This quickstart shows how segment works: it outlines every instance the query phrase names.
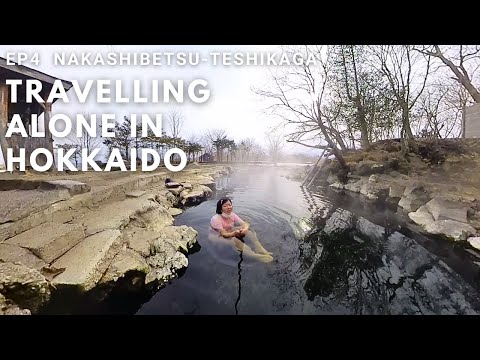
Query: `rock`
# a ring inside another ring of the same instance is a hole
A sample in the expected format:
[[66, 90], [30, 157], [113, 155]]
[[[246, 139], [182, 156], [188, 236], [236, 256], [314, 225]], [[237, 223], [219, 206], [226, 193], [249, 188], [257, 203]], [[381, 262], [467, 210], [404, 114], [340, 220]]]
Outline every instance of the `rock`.
[[[387, 186], [377, 182], [368, 180], [368, 182], [363, 185], [360, 191], [360, 193], [364, 195], [370, 200], [381, 200], [381, 201], [386, 199], [388, 195], [389, 189]], [[376, 175], [371, 175], [374, 176]]]
[[355, 182], [348, 182], [348, 183], [344, 185], [344, 189], [357, 193], [360, 193], [362, 188], [365, 186], [366, 182], [366, 180], [362, 179]]
[[431, 199], [429, 191], [426, 190], [423, 185], [418, 183], [414, 183], [406, 187], [403, 195], [398, 204], [403, 209], [408, 212], [413, 212], [417, 210], [421, 206], [427, 203]]
[[467, 212], [469, 207], [463, 205], [455, 202], [450, 201], [437, 197], [435, 197], [426, 204], [426, 207], [435, 220], [453, 220], [464, 223], [467, 223]]
[[367, 176], [372, 174], [378, 169], [372, 169], [373, 165], [377, 165], [374, 161], [368, 160], [362, 160], [356, 164], [356, 174], [363, 176]]
[[65, 268], [57, 268], [53, 266], [45, 266], [40, 269], [40, 272], [44, 275], [47, 280], [51, 282], [53, 278], [59, 274], [63, 273], [65, 270]]
[[420, 206], [416, 212], [410, 212], [408, 215], [410, 219], [414, 221], [415, 223], [424, 227], [435, 222], [434, 218], [433, 217], [428, 210], [428, 208], [424, 205]]
[[405, 186], [393, 183], [393, 184], [390, 185], [389, 193], [389, 197], [392, 198], [397, 199], [401, 199], [405, 190]]
[[150, 226], [154, 226], [157, 228], [173, 223], [173, 218], [163, 207], [156, 202], [155, 202], [142, 197], [138, 198], [128, 198], [122, 201], [118, 201], [107, 204], [103, 206], [98, 210], [89, 212], [78, 218], [73, 221], [76, 224], [82, 224], [85, 229], [85, 233], [87, 236], [109, 229], [124, 229], [131, 221], [136, 221], [139, 226], [148, 222]]
[[165, 251], [164, 247], [172, 248], [176, 251], [180, 251], [186, 253], [195, 245], [198, 232], [192, 228], [185, 225], [180, 226], [168, 226], [163, 228], [159, 231], [150, 231], [142, 229], [135, 230], [135, 232], [129, 234], [126, 240], [129, 248], [136, 251], [144, 257], [147, 257]]
[[50, 181], [44, 181], [40, 188], [46, 187], [48, 189], [67, 189], [72, 196], [88, 192], [91, 190], [90, 186], [84, 183], [76, 181], [70, 180], [52, 180]]
[[[192, 228], [183, 224], [182, 226], [174, 226], [165, 228], [165, 231], [169, 231], [172, 235], [168, 238], [175, 241], [180, 245], [177, 250], [187, 253], [194, 246], [197, 241], [198, 232]], [[170, 235], [166, 232], [160, 237], [166, 236]]]
[[[5, 240], [47, 222], [60, 223], [70, 222], [73, 218], [73, 210], [62, 201], [55, 203], [49, 207], [36, 212], [32, 212], [29, 216], [25, 217], [14, 222], [0, 224], [0, 243]], [[1, 196], [1, 190], [0, 192], [0, 198]]]
[[148, 211], [133, 216], [131, 221], [128, 227], [138, 227], [154, 231], [161, 231], [165, 227], [171, 225], [174, 221], [174, 219], [165, 208], [159, 205], [154, 208]]
[[172, 208], [174, 207], [170, 208], [169, 207], [168, 211], [171, 216], [175, 216], [179, 215], [183, 213], [183, 210], [176, 208]]
[[478, 250], [480, 250], [480, 237], [471, 237], [467, 239], [467, 240], [470, 245]]
[[353, 228], [353, 222], [354, 218], [352, 213], [346, 210], [342, 209], [337, 209], [327, 220], [325, 226], [323, 230], [325, 233], [329, 235], [334, 232], [339, 232], [348, 230]]
[[55, 203], [70, 198], [69, 190], [53, 190], [49, 191], [33, 190], [11, 190], [9, 191], [0, 191], [0, 203], [2, 204], [0, 208], [0, 224], [17, 221], [30, 215], [31, 213], [43, 210]]
[[14, 245], [2, 243], [0, 246], [0, 261], [7, 262], [16, 262], [21, 263], [27, 267], [33, 269], [39, 270], [47, 264], [28, 250], [17, 245]]
[[360, 217], [357, 222], [355, 227], [358, 232], [362, 235], [368, 238], [372, 239], [372, 238], [378, 241], [380, 241], [384, 240], [385, 230], [384, 228], [371, 222], [366, 219], [362, 217]]
[[[192, 192], [192, 189], [185, 189], [180, 192], [179, 197], [183, 199], [183, 198], [188, 197], [186, 196]], [[200, 193], [198, 194], [203, 196], [203, 193]]]
[[197, 183], [201, 185], [207, 186], [208, 187], [213, 191], [217, 190], [216, 189], [216, 184], [214, 180], [206, 179], [202, 179], [204, 180], [199, 180]]
[[430, 234], [442, 235], [448, 239], [456, 241], [463, 241], [467, 239], [467, 237], [476, 234], [476, 230], [468, 224], [452, 220], [441, 220], [435, 221], [432, 215], [428, 212], [428, 208], [426, 206], [422, 206], [415, 212], [409, 213], [408, 216], [416, 223], [422, 226], [425, 231]]
[[169, 182], [165, 183], [165, 185], [167, 188], [175, 188], [183, 186], [180, 183], [176, 182]]
[[188, 260], [184, 254], [178, 252], [168, 253], [161, 253], [149, 258], [148, 262], [154, 269], [146, 276], [145, 281], [146, 286], [152, 286], [161, 287], [171, 280], [177, 277], [178, 272], [188, 266]]
[[1, 294], [0, 295], [0, 315], [31, 315], [31, 314], [30, 310], [26, 309], [22, 309], [15, 304], [8, 300]]
[[175, 196], [179, 196], [182, 191], [183, 191], [183, 187], [180, 187], [176, 188], [170, 188], [169, 191]]
[[182, 184], [184, 189], [192, 189], [192, 185], [189, 183], [184, 183]]
[[183, 198], [182, 203], [187, 206], [198, 204], [204, 201], [208, 197], [212, 195], [213, 193], [211, 189], [206, 186], [202, 185], [196, 184], [190, 192], [186, 192], [189, 190], [184, 190], [179, 196]]
[[126, 197], [129, 198], [137, 198], [142, 196], [147, 193], [145, 192], [147, 191], [136, 190], [134, 191], [133, 191], [126, 193]]
[[4, 263], [0, 262], [0, 292], [6, 297], [10, 299], [23, 308], [27, 308], [33, 313], [37, 312], [41, 306], [47, 302], [50, 298], [50, 291], [48, 283], [44, 276], [39, 271], [28, 268], [22, 264], [17, 264], [9, 262]]
[[408, 180], [410, 178], [406, 175], [402, 174], [399, 172], [395, 170], [391, 171], [389, 173], [390, 176], [395, 178], [398, 179], [404, 180]]
[[142, 255], [143, 257], [147, 257], [154, 254], [151, 251], [151, 245], [153, 241], [159, 237], [159, 232], [155, 231], [151, 231], [142, 229], [139, 229], [127, 236], [126, 240], [128, 247]]
[[53, 263], [53, 266], [57, 268], [65, 268], [66, 270], [53, 279], [52, 284], [57, 287], [73, 287], [83, 291], [87, 291], [93, 288], [101, 278], [115, 256], [120, 251], [122, 236], [119, 230], [107, 230], [86, 238], [79, 244]]
[[45, 223], [20, 234], [5, 241], [5, 244], [17, 245], [27, 249], [47, 263], [51, 262], [58, 258], [84, 239], [85, 235], [82, 227], [78, 225], [66, 224]]
[[150, 268], [143, 257], [138, 253], [131, 249], [124, 249], [119, 252], [113, 259], [111, 264], [99, 282], [103, 284], [104, 283], [115, 282], [120, 278], [124, 277], [127, 272], [134, 271], [146, 274], [150, 271]]

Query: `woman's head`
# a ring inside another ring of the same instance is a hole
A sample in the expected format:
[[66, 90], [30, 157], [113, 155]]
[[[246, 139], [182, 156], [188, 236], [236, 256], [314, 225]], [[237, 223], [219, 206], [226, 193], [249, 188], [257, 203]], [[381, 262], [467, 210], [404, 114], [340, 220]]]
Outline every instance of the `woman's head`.
[[232, 202], [229, 198], [225, 197], [223, 198], [222, 198], [217, 202], [216, 211], [217, 214], [222, 214], [222, 212], [228, 214], [232, 212]]

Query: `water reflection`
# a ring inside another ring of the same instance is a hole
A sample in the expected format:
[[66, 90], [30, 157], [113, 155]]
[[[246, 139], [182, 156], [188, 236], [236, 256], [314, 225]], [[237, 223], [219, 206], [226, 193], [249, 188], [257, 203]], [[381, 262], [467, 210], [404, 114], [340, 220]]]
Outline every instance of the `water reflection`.
[[238, 304], [240, 300], [241, 296], [241, 266], [243, 259], [243, 253], [240, 253], [240, 259], [238, 265], [238, 295], [237, 299], [235, 303], [235, 314], [238, 315]]
[[310, 275], [306, 281], [304, 287], [307, 296], [310, 301], [319, 296], [326, 298], [326, 302], [344, 300], [350, 303], [353, 313], [361, 313], [365, 306], [372, 305], [372, 296], [377, 302], [386, 303], [387, 296], [378, 276], [378, 269], [383, 266], [382, 257], [384, 249], [373, 241], [368, 240], [364, 242], [359, 238], [357, 242], [347, 232], [337, 232], [327, 235], [322, 232], [314, 232], [304, 240], [321, 244], [320, 255], [313, 266]]
[[476, 291], [448, 266], [413, 240], [397, 232], [391, 234], [382, 227], [374, 224], [362, 217], [357, 218], [343, 209], [337, 209], [327, 220], [317, 221], [318, 227], [306, 236], [303, 242], [300, 261], [308, 276], [303, 284], [308, 300], [313, 302], [316, 307], [349, 314], [477, 314], [480, 309], [478, 295]]

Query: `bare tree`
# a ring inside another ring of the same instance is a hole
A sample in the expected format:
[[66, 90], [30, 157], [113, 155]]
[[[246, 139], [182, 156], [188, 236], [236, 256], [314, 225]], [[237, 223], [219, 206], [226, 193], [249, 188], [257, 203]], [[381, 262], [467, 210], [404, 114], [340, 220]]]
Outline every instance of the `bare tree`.
[[370, 144], [368, 127], [367, 126], [366, 115], [367, 110], [365, 104], [366, 101], [365, 96], [366, 91], [365, 86], [365, 74], [362, 70], [363, 52], [362, 47], [351, 45], [342, 45], [335, 48], [337, 57], [336, 59], [339, 67], [338, 72], [342, 92], [344, 92], [349, 102], [353, 104], [356, 110], [355, 119], [356, 126], [360, 131], [361, 136], [360, 138], [362, 149], [368, 149]]
[[465, 88], [476, 103], [480, 103], [480, 93], [478, 89], [472, 82], [475, 73], [478, 69], [480, 65], [480, 45], [475, 45], [471, 46], [465, 45], [460, 45], [448, 47], [441, 47], [437, 44], [432, 46], [424, 46], [420, 48], [416, 48], [416, 50], [422, 53], [439, 59], [454, 73], [456, 81], [458, 81]]
[[281, 151], [284, 147], [286, 142], [285, 141], [285, 135], [281, 131], [281, 130], [277, 128], [266, 132], [265, 134], [267, 142], [267, 149], [273, 163], [277, 164]]
[[[101, 136], [101, 122], [96, 120], [96, 115], [92, 115], [88, 113], [81, 114], [88, 123], [89, 119], [92, 126], [92, 130], [95, 132], [96, 136], [91, 135], [91, 133], [84, 127], [81, 128], [80, 136], [77, 136], [77, 119], [72, 120], [72, 132], [65, 137], [66, 144], [71, 146], [61, 146], [62, 148], [67, 149], [72, 148], [76, 148], [75, 157], [75, 162], [78, 154], [79, 156], [82, 149], [86, 149], [88, 155], [90, 155], [93, 150], [97, 148], [101, 148], [103, 139]], [[92, 120], [95, 118], [95, 121]]]
[[178, 110], [172, 110], [167, 114], [167, 119], [173, 140], [173, 147], [177, 146], [180, 138], [180, 134], [183, 126], [184, 124], [184, 116], [182, 112]]
[[249, 161], [250, 154], [255, 144], [255, 139], [251, 138], [245, 138], [240, 141], [239, 144], [238, 148], [240, 152], [241, 160], [244, 161]]
[[430, 71], [430, 56], [426, 57], [417, 52], [413, 52], [413, 47], [408, 45], [397, 46], [388, 45], [384, 46], [371, 46], [370, 49], [377, 67], [385, 77], [390, 85], [391, 89], [398, 104], [401, 110], [402, 118], [402, 125], [401, 134], [403, 151], [407, 152], [409, 147], [415, 147], [414, 136], [411, 129], [410, 122], [411, 111], [425, 88]]
[[259, 160], [266, 157], [266, 153], [262, 146], [261, 146], [257, 143], [252, 144], [251, 153], [253, 161], [261, 161]]
[[449, 89], [447, 87], [440, 85], [428, 87], [420, 98], [418, 108], [420, 117], [418, 123], [419, 130], [418, 133], [423, 137], [433, 138], [438, 139], [442, 138], [441, 130], [444, 129], [449, 120], [444, 118], [444, 114], [449, 111], [444, 107], [445, 101], [445, 97]]
[[198, 143], [202, 146], [204, 153], [212, 155], [214, 150], [214, 148], [212, 142], [209, 137], [208, 132], [200, 136]]
[[266, 109], [281, 118], [283, 127], [294, 129], [287, 136], [288, 141], [300, 144], [308, 147], [321, 148], [331, 147], [332, 151], [342, 168], [346, 170], [348, 167], [339, 149], [346, 149], [342, 136], [341, 130], [336, 124], [339, 113], [333, 109], [333, 112], [328, 106], [328, 90], [326, 85], [330, 69], [329, 59], [330, 53], [328, 47], [306, 47], [283, 48], [285, 53], [303, 53], [306, 58], [313, 56], [320, 66], [315, 66], [306, 61], [302, 65], [286, 69], [277, 73], [271, 73], [272, 79], [272, 88], [254, 89], [257, 94], [270, 100], [273, 104]]
[[451, 116], [450, 121], [456, 124], [461, 123], [460, 129], [461, 128], [459, 136], [465, 137], [464, 131], [465, 127], [463, 113], [467, 106], [473, 105], [474, 101], [464, 86], [457, 81], [451, 80], [450, 83], [445, 84], [450, 88], [445, 97], [446, 106], [450, 109]]

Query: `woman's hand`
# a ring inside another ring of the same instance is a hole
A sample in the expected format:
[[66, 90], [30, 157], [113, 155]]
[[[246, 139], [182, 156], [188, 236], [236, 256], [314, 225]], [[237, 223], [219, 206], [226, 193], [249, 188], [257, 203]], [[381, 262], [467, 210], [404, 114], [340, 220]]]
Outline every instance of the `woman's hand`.
[[245, 224], [241, 230], [240, 230], [242, 235], [245, 235], [249, 229], [249, 225], [250, 224], [246, 223]]

